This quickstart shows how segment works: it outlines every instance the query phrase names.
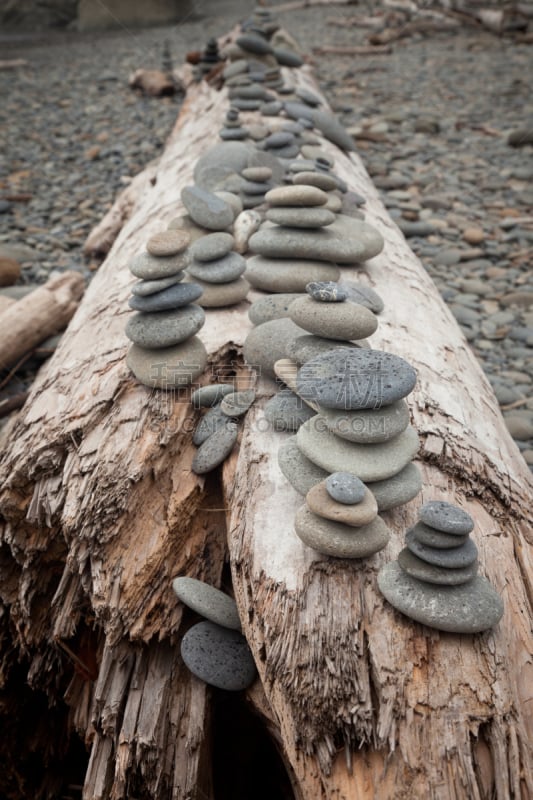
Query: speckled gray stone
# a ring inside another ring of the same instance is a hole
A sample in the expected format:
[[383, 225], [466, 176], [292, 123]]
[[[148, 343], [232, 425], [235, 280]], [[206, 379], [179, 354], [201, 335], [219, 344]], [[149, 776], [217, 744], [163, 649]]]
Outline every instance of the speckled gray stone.
[[281, 444], [278, 450], [278, 464], [280, 469], [284, 476], [298, 493], [305, 496], [312, 487], [326, 479], [330, 473], [316, 465], [304, 456], [297, 444], [295, 435]]
[[275, 362], [285, 357], [286, 348], [289, 341], [297, 336], [301, 335], [303, 331], [289, 319], [277, 319], [262, 324], [252, 329], [246, 338], [243, 349], [244, 358], [247, 364], [255, 369], [261, 374], [275, 378], [274, 366]]
[[267, 402], [264, 408], [264, 414], [265, 418], [271, 425], [274, 431], [284, 431], [293, 432], [297, 431], [302, 424], [309, 419], [316, 413], [293, 392], [289, 389], [281, 390]]
[[234, 212], [230, 205], [211, 192], [195, 185], [184, 187], [181, 192], [181, 199], [189, 215], [195, 223], [209, 230], [222, 231], [231, 226], [234, 219]]
[[467, 541], [468, 533], [463, 536], [455, 534], [448, 534], [437, 530], [428, 526], [419, 521], [412, 529], [415, 537], [421, 544], [432, 548], [441, 549], [446, 549], [459, 547]]
[[407, 574], [397, 562], [390, 562], [381, 569], [378, 575], [378, 585], [385, 598], [398, 610], [413, 619], [430, 627], [449, 632], [464, 633], [474, 633], [486, 630], [498, 623], [503, 614], [503, 601], [485, 578], [478, 576], [459, 586], [437, 586], [420, 581]]
[[184, 576], [173, 579], [172, 586], [177, 596], [187, 607], [214, 623], [227, 628], [240, 631], [241, 627], [237, 606], [233, 598], [216, 588], [202, 581]]
[[365, 482], [380, 481], [393, 476], [405, 467], [414, 457], [418, 451], [419, 441], [415, 430], [410, 426], [403, 432], [388, 442], [377, 444], [360, 444], [349, 442], [336, 436], [328, 430], [323, 417], [319, 413], [299, 428], [297, 435], [297, 443], [305, 456], [330, 473], [341, 471], [352, 472]]
[[410, 364], [398, 356], [383, 351], [347, 348], [338, 348], [333, 351], [316, 357], [302, 366], [298, 373], [297, 384], [298, 392], [304, 399], [314, 401], [325, 407], [350, 410], [376, 408], [393, 403], [411, 392], [416, 382], [416, 372]]
[[171, 277], [155, 280], [141, 280], [135, 283], [131, 288], [132, 294], [139, 297], [146, 297], [164, 290], [180, 282], [186, 274], [182, 271]]
[[252, 388], [247, 390], [235, 392], [225, 395], [221, 403], [221, 411], [229, 417], [239, 417], [244, 415], [252, 405], [255, 399], [255, 392]]
[[192, 304], [170, 311], [161, 311], [148, 314], [139, 312], [130, 317], [127, 323], [125, 331], [127, 337], [136, 344], [149, 349], [166, 348], [184, 341], [191, 337], [201, 328], [205, 321], [205, 313], [200, 306]]
[[246, 261], [243, 256], [236, 252], [231, 252], [221, 258], [207, 262], [193, 261], [190, 263], [187, 270], [189, 275], [209, 283], [227, 283], [237, 280], [244, 272], [246, 268]]
[[340, 503], [350, 505], [360, 503], [363, 499], [367, 490], [364, 484], [356, 475], [346, 472], [337, 472], [330, 475], [325, 482], [326, 489], [330, 497], [334, 500]]
[[126, 364], [140, 382], [153, 388], [168, 389], [189, 385], [203, 372], [207, 364], [207, 352], [201, 340], [194, 336], [179, 344], [165, 348], [149, 349], [132, 344], [128, 351], [126, 359]]
[[191, 467], [192, 471], [196, 474], [204, 474], [210, 472], [222, 463], [231, 452], [238, 438], [238, 425], [230, 420], [226, 416], [226, 420], [225, 424], [219, 425], [216, 429], [200, 446], [193, 459]]
[[201, 286], [203, 293], [199, 299], [198, 304], [205, 308], [222, 307], [236, 304], [245, 299], [250, 288], [250, 284], [241, 277], [234, 281], [220, 284], [208, 283], [198, 279], [195, 281]]
[[405, 539], [407, 547], [414, 555], [430, 564], [445, 568], [460, 568], [468, 566], [474, 562], [477, 558], [478, 552], [475, 543], [468, 537], [464, 543], [458, 547], [445, 549], [440, 549], [428, 547], [420, 542], [416, 537], [414, 529], [407, 530]]
[[340, 270], [335, 264], [309, 260], [265, 258], [257, 255], [247, 259], [247, 267], [245, 276], [252, 286], [260, 290], [277, 293], [304, 293], [306, 284], [312, 281], [328, 280], [335, 281], [340, 277]]
[[212, 407], [220, 403], [223, 397], [228, 394], [235, 391], [235, 386], [232, 384], [223, 383], [221, 384], [209, 384], [199, 388], [192, 393], [191, 398], [191, 403], [194, 408]]
[[197, 300], [202, 295], [202, 290], [199, 285], [192, 283], [177, 283], [162, 291], [149, 295], [145, 297], [133, 295], [129, 300], [129, 306], [135, 310], [145, 312], [154, 312], [183, 307]]
[[248, 312], [249, 318], [253, 325], [259, 325], [275, 319], [288, 318], [288, 308], [291, 302], [301, 295], [298, 293], [281, 293], [262, 297], [252, 303]]
[[477, 559], [466, 567], [458, 568], [449, 568], [439, 567], [429, 563], [419, 558], [406, 547], [398, 554], [398, 562], [403, 570], [408, 574], [419, 580], [434, 584], [451, 586], [460, 585], [471, 579], [477, 574], [478, 568], [478, 564]]
[[338, 284], [347, 292], [349, 300], [364, 306], [376, 314], [382, 313], [384, 307], [384, 303], [381, 297], [371, 288], [353, 281], [342, 281]]
[[318, 282], [310, 282], [306, 287], [306, 292], [310, 295], [313, 300], [320, 302], [333, 302], [335, 303], [342, 302], [347, 298], [347, 294], [338, 283], [329, 281], [322, 281]]
[[335, 348], [360, 348], [369, 349], [370, 346], [366, 340], [361, 340], [356, 343], [352, 343], [324, 338], [306, 334], [289, 343], [287, 350], [288, 357], [301, 365], [324, 353], [329, 352]]
[[379, 516], [368, 524], [357, 528], [322, 518], [310, 511], [307, 505], [303, 505], [295, 514], [295, 532], [305, 544], [321, 554], [341, 558], [367, 558], [385, 547], [390, 539], [390, 533], [384, 521]]
[[156, 257], [146, 252], [138, 255], [130, 262], [129, 269], [134, 276], [143, 280], [148, 281], [163, 279], [171, 277], [175, 278], [179, 277], [187, 262], [187, 258], [185, 253], [181, 253], [177, 255], [165, 257]]
[[205, 682], [218, 688], [230, 691], [241, 691], [250, 686], [256, 678], [256, 669], [250, 649], [242, 634], [208, 621], [197, 624], [187, 631], [181, 642], [181, 653], [184, 663], [194, 675]]
[[378, 324], [376, 316], [370, 311], [362, 306], [351, 303], [339, 303], [333, 311], [330, 304], [317, 301], [307, 295], [294, 301], [289, 309], [290, 317], [293, 322], [314, 335], [337, 340], [354, 340], [366, 338], [376, 331]]
[[369, 489], [373, 493], [378, 505], [378, 511], [381, 512], [387, 511], [411, 501], [421, 491], [422, 483], [420, 472], [417, 466], [410, 462], [405, 468], [391, 478], [375, 482], [369, 482], [367, 485]]
[[221, 409], [220, 402], [210, 408], [202, 417], [193, 434], [192, 441], [198, 447], [204, 442], [217, 430], [228, 423], [228, 417]]
[[452, 534], [463, 535], [470, 533], [474, 527], [474, 523], [471, 517], [467, 512], [455, 505], [442, 501], [430, 501], [422, 506], [419, 512], [420, 521], [431, 527], [446, 533]]
[[352, 411], [322, 408], [320, 410], [330, 431], [341, 438], [363, 444], [377, 443], [389, 441], [406, 429], [410, 421], [409, 408], [403, 399], [392, 404], [378, 409], [363, 409]]
[[207, 262], [221, 258], [231, 251], [234, 245], [234, 239], [232, 235], [226, 232], [218, 232], [209, 234], [194, 242], [191, 246], [189, 251], [192, 258], [197, 261]]
[[326, 208], [316, 207], [301, 208], [284, 206], [277, 207], [268, 209], [265, 216], [267, 220], [282, 226], [306, 229], [322, 228], [331, 225], [335, 220], [336, 216], [333, 212]]

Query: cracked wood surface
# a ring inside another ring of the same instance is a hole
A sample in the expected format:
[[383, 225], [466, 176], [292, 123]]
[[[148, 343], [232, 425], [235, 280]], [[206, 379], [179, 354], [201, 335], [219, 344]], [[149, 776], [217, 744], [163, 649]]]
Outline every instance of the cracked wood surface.
[[[533, 791], [530, 754], [531, 726], [531, 484], [529, 473], [506, 429], [490, 386], [436, 289], [385, 210], [359, 159], [324, 143], [339, 175], [367, 198], [367, 219], [385, 235], [386, 250], [362, 269], [343, 269], [343, 276], [363, 280], [377, 289], [386, 303], [372, 344], [406, 357], [418, 370], [418, 384], [409, 401], [422, 442], [419, 462], [424, 478], [423, 496], [384, 516], [394, 535], [386, 550], [365, 562], [327, 559], [307, 549], [293, 533], [292, 517], [302, 501], [278, 472], [276, 454], [283, 435], [263, 430], [261, 408], [276, 384], [259, 379], [258, 401], [245, 420], [239, 448], [216, 476], [198, 477], [189, 472], [193, 454], [190, 434], [196, 414], [187, 402], [187, 393], [164, 395], [137, 384], [125, 367], [127, 300], [133, 279], [126, 266], [150, 236], [180, 212], [179, 189], [191, 182], [194, 162], [215, 140], [227, 106], [227, 94], [202, 85], [191, 89], [157, 169], [153, 188], [139, 179], [142, 190], [53, 358], [36, 381], [27, 404], [11, 426], [2, 465], [1, 498], [3, 523], [0, 556], [0, 594], [16, 649], [30, 658], [29, 682], [54, 694], [54, 671], [72, 676], [66, 697], [73, 725], [92, 748], [84, 797], [122, 799], [140, 792], [153, 799], [211, 796], [202, 781], [208, 752], [209, 707], [207, 690], [184, 670], [177, 645], [190, 620], [171, 593], [171, 577], [187, 573], [220, 586], [224, 557], [229, 551], [236, 599], [262, 681], [248, 695], [274, 737], [287, 764], [296, 797], [340, 800], [358, 798], [522, 798]], [[421, 503], [429, 498], [460, 502], [477, 521], [473, 537], [480, 550], [481, 568], [505, 599], [505, 616], [494, 631], [475, 637], [442, 634], [411, 622], [387, 605], [375, 587], [378, 567], [396, 555]], [[246, 303], [228, 310], [210, 310], [200, 335], [210, 355], [209, 379], [239, 368], [239, 352], [250, 326]], [[68, 647], [91, 678], [91, 666], [77, 636], [87, 628], [93, 635], [94, 678], [85, 681], [64, 656]], [[298, 72], [298, 83], [319, 92], [306, 67]]]

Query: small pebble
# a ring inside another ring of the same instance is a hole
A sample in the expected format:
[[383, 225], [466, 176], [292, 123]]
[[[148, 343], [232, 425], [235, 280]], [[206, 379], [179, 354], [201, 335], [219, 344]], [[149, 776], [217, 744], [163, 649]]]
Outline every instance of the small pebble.
[[348, 293], [343, 289], [341, 285], [335, 282], [327, 281], [323, 281], [321, 282], [311, 282], [306, 285], [306, 292], [315, 300], [321, 302], [341, 302], [347, 299]]
[[365, 484], [354, 474], [346, 472], [337, 472], [329, 476], [325, 482], [326, 489], [331, 498], [339, 503], [348, 504], [354, 504], [359, 503], [363, 500], [366, 490]]

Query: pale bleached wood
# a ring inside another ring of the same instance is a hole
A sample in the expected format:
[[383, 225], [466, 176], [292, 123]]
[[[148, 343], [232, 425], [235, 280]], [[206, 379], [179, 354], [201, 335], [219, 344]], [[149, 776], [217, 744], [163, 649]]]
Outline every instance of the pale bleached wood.
[[[529, 629], [531, 485], [527, 469], [505, 428], [490, 387], [436, 289], [384, 209], [359, 159], [324, 143], [337, 172], [368, 199], [368, 218], [385, 234], [386, 250], [363, 269], [343, 269], [343, 275], [375, 285], [387, 304], [372, 343], [407, 357], [420, 372], [411, 405], [422, 440], [423, 497], [386, 516], [394, 536], [388, 549], [365, 563], [324, 559], [303, 546], [293, 532], [292, 519], [301, 500], [280, 475], [275, 456], [282, 437], [261, 425], [261, 408], [276, 386], [263, 380], [258, 383], [259, 400], [245, 420], [240, 448], [222, 469], [222, 494], [218, 494], [216, 476], [198, 477], [189, 472], [193, 451], [190, 434], [195, 416], [186, 396], [153, 392], [135, 382], [125, 366], [127, 299], [133, 281], [126, 264], [150, 236], [180, 212], [179, 189], [192, 181], [193, 163], [215, 140], [227, 106], [227, 95], [202, 85], [192, 89], [158, 167], [153, 188], [144, 188], [43, 375], [36, 381], [27, 405], [11, 428], [1, 473], [3, 559], [0, 566], [0, 598], [13, 626], [13, 647], [29, 656], [32, 673], [54, 695], [51, 669], [64, 675], [70, 664], [57, 656], [60, 641], [85, 665], [91, 652], [99, 677], [84, 687], [73, 674], [68, 700], [74, 726], [90, 741], [91, 756], [84, 797], [130, 798], [135, 776], [142, 771], [147, 798], [183, 798], [200, 786], [209, 720], [205, 688], [183, 671], [177, 646], [184, 629], [181, 609], [170, 589], [171, 578], [180, 573], [201, 577], [219, 586], [227, 535], [236, 597], [264, 690], [253, 689], [248, 696], [276, 739], [299, 799], [436, 798], [517, 798], [532, 787], [527, 732], [532, 720], [527, 696], [531, 670]], [[393, 611], [376, 591], [376, 570], [399, 551], [404, 534], [422, 500], [441, 497], [459, 501], [475, 516], [482, 568], [505, 598], [507, 612], [495, 631], [475, 637], [445, 635], [413, 624]], [[200, 335], [209, 352], [212, 371], [240, 370], [240, 350], [250, 327], [246, 302], [235, 308], [209, 311]], [[90, 626], [96, 639], [87, 653], [70, 648], [76, 634]], [[318, 92], [309, 70], [298, 70], [298, 83]]]

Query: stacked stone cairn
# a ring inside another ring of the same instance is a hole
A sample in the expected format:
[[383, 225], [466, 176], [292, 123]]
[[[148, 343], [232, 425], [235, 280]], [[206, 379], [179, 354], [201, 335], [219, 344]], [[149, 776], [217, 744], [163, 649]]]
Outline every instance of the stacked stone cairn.
[[198, 64], [195, 65], [193, 72], [195, 80], [199, 81], [209, 73], [221, 60], [217, 40], [214, 38], [210, 38], [207, 43], [205, 48], [200, 57]]
[[188, 577], [178, 577], [173, 582], [172, 586], [179, 600], [194, 612], [204, 617], [206, 620], [193, 625], [184, 636], [181, 643], [181, 655], [186, 666], [196, 677], [208, 684], [227, 691], [241, 691], [250, 686], [256, 678], [256, 668], [251, 651], [241, 631], [240, 619], [235, 601], [228, 595], [205, 582]]
[[207, 412], [202, 417], [193, 435], [193, 443], [198, 449], [193, 459], [191, 470], [196, 474], [204, 474], [211, 471], [221, 464], [230, 454], [238, 438], [238, 420], [244, 416], [255, 400], [255, 391], [251, 389], [236, 391], [232, 384], [211, 384], [200, 388], [192, 394], [191, 401], [194, 408], [208, 408]]
[[134, 284], [129, 304], [137, 313], [130, 317], [126, 326], [126, 335], [133, 342], [127, 354], [127, 365], [139, 381], [152, 388], [173, 389], [190, 384], [204, 371], [207, 361], [207, 354], [204, 345], [195, 335], [204, 324], [205, 314], [202, 308], [194, 303], [203, 293], [199, 284], [182, 282], [185, 275], [186, 251], [190, 238], [186, 232], [175, 230], [156, 234], [148, 240], [147, 251], [136, 256], [130, 264], [130, 272], [140, 280]]
[[239, 110], [235, 107], [230, 107], [226, 113], [225, 126], [218, 132], [221, 139], [228, 141], [242, 140], [247, 138], [249, 134], [248, 129], [243, 127], [239, 119]]
[[503, 602], [486, 578], [478, 575], [477, 547], [469, 537], [475, 523], [470, 515], [459, 507], [443, 501], [431, 501], [422, 506], [419, 513], [419, 522], [406, 533], [406, 546], [400, 553], [397, 561], [390, 562], [381, 569], [378, 576], [378, 586], [391, 605], [407, 616], [423, 624], [436, 629], [456, 633], [474, 633], [487, 630], [497, 624], [503, 614]]
[[242, 184], [240, 188], [240, 196], [244, 209], [254, 208], [265, 203], [265, 195], [273, 188], [272, 179], [273, 175], [271, 167], [265, 166], [258, 166], [256, 167], [247, 167], [241, 171]]

